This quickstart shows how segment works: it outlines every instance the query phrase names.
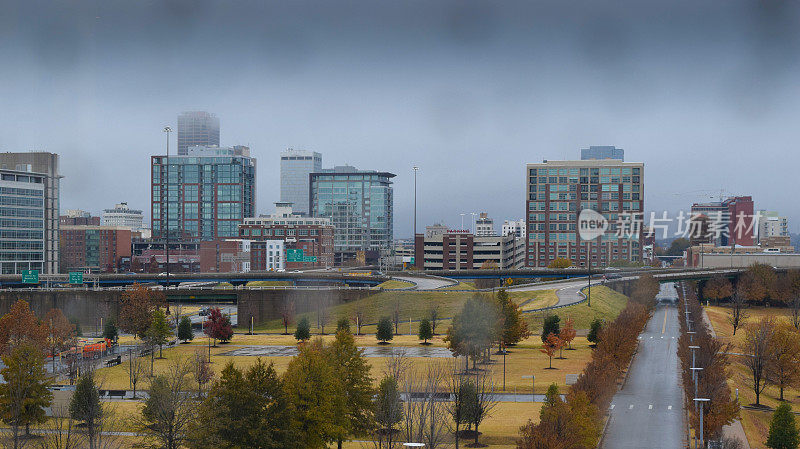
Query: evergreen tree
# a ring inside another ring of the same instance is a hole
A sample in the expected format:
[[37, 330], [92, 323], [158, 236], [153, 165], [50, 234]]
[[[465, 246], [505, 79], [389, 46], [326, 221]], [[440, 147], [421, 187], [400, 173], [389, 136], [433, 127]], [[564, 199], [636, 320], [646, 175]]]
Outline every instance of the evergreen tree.
[[194, 333], [193, 335], [191, 320], [185, 316], [181, 318], [178, 328], [178, 339], [184, 342], [190, 341], [194, 339]]
[[477, 363], [478, 358], [482, 356], [494, 342], [498, 341], [502, 331], [502, 325], [496, 305], [492, 298], [481, 295], [475, 295], [465, 302], [460, 312], [453, 319], [444, 339], [452, 353], [456, 356], [467, 356], [473, 360], [473, 366]]
[[162, 349], [164, 344], [166, 344], [172, 333], [169, 323], [163, 310], [157, 308], [152, 314], [151, 323], [145, 335], [147, 340], [150, 344], [159, 346], [159, 358], [163, 358]]
[[544, 343], [547, 343], [547, 339], [550, 334], [559, 335], [560, 331], [560, 317], [557, 315], [548, 315], [544, 320], [542, 333], [541, 338]]
[[260, 359], [244, 373], [229, 362], [222, 371], [220, 380], [213, 386], [207, 397], [200, 406], [198, 417], [189, 428], [188, 447], [195, 449], [205, 449], [210, 447], [226, 449], [252, 448], [267, 449], [280, 449], [294, 446], [290, 437], [290, 417], [287, 398], [283, 388], [283, 383], [276, 374], [272, 362], [268, 365]]
[[403, 419], [403, 404], [397, 382], [393, 377], [386, 377], [381, 380], [374, 402], [375, 418], [381, 435], [387, 437], [388, 447], [392, 447], [392, 440], [395, 429], [395, 425]]
[[14, 446], [18, 447], [18, 433], [20, 427], [24, 427], [26, 435], [29, 434], [29, 425], [46, 422], [45, 408], [49, 406], [53, 395], [47, 388], [50, 384], [44, 366], [44, 357], [41, 351], [30, 343], [23, 343], [16, 346], [10, 353], [2, 358], [5, 367], [0, 372], [5, 382], [0, 384], [0, 416], [5, 423], [11, 426], [14, 439]]
[[98, 389], [94, 381], [93, 373], [89, 372], [81, 377], [78, 381], [69, 408], [70, 417], [74, 420], [81, 421], [85, 424], [87, 433], [89, 438], [89, 445], [90, 449], [94, 449], [96, 445], [95, 441], [103, 414], [102, 407], [100, 401]]
[[530, 336], [530, 332], [528, 328], [528, 324], [523, 318], [521, 309], [518, 304], [511, 300], [505, 289], [500, 289], [496, 295], [496, 299], [500, 312], [503, 327], [500, 342], [503, 346], [513, 345]]
[[392, 327], [392, 320], [388, 317], [381, 317], [378, 323], [377, 328], [376, 337], [381, 343], [385, 344], [389, 341], [393, 339], [394, 333]]
[[342, 419], [349, 413], [347, 409], [347, 398], [344, 392], [344, 383], [331, 362], [331, 354], [320, 338], [299, 347], [299, 354], [291, 360], [283, 378], [286, 394], [292, 409], [292, 428], [297, 431], [293, 435], [293, 441], [298, 447], [306, 449], [323, 449], [347, 433], [346, 420]]
[[294, 336], [298, 341], [306, 341], [311, 338], [309, 321], [307, 317], [303, 317], [297, 324], [297, 327]]
[[597, 344], [599, 341], [599, 334], [603, 324], [600, 319], [594, 319], [590, 325], [590, 330], [587, 335], [587, 339], [590, 343]]
[[343, 317], [344, 318], [340, 318], [337, 322], [337, 333], [340, 331], [344, 330], [348, 332], [350, 332], [350, 326], [349, 321], [348, 319]]
[[773, 414], [769, 429], [769, 435], [766, 444], [767, 447], [773, 449], [796, 449], [800, 441], [798, 437], [798, 430], [796, 425], [795, 418], [788, 403], [782, 401]]
[[105, 322], [103, 334], [104, 338], [114, 343], [116, 343], [118, 339], [118, 328], [113, 320], [109, 320]]
[[343, 439], [350, 437], [362, 437], [367, 435], [374, 418], [372, 412], [372, 398], [374, 393], [373, 380], [370, 375], [371, 368], [361, 350], [356, 347], [354, 338], [349, 330], [338, 330], [334, 341], [329, 348], [331, 355], [330, 360], [339, 378], [342, 382], [346, 405], [344, 417], [344, 434], [338, 436], [337, 445], [341, 449]]
[[429, 345], [428, 340], [433, 338], [433, 333], [430, 320], [427, 318], [423, 318], [420, 322], [418, 334], [418, 338], [423, 341], [423, 345]]

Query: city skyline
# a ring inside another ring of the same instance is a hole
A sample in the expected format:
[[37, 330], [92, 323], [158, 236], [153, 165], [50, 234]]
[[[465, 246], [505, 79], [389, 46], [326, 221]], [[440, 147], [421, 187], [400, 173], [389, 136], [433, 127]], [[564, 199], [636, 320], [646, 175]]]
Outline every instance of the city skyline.
[[[676, 211], [726, 190], [726, 195], [752, 194], [759, 208], [782, 210], [795, 233], [800, 222], [800, 206], [792, 202], [792, 170], [800, 161], [794, 151], [793, 116], [800, 94], [791, 84], [800, 71], [796, 55], [800, 34], [791, 18], [799, 17], [797, 5], [728, 2], [728, 8], [680, 2], [670, 8], [673, 21], [662, 23], [667, 5], [628, 4], [613, 8], [587, 4], [581, 7], [515, 4], [499, 10], [478, 3], [440, 2], [411, 10], [389, 5], [358, 4], [362, 20], [331, 5], [319, 4], [320, 14], [311, 19], [290, 5], [222, 5], [199, 1], [191, 9], [174, 2], [164, 12], [154, 5], [58, 8], [10, 4], [0, 35], [9, 45], [0, 51], [4, 61], [17, 69], [0, 75], [0, 92], [7, 106], [0, 124], [0, 151], [49, 151], [62, 155], [62, 209], [111, 207], [123, 196], [133, 207], [147, 210], [149, 156], [164, 151], [163, 126], [177, 127], [177, 113], [200, 109], [217, 115], [224, 126], [221, 145], [249, 145], [260, 162], [256, 214], [268, 214], [279, 197], [279, 153], [289, 147], [324, 153], [328, 165], [352, 164], [396, 173], [395, 237], [409, 237], [413, 224], [413, 166], [418, 165], [418, 227], [441, 220], [457, 226], [460, 213], [485, 211], [498, 220], [523, 217], [525, 164], [549, 160], [579, 159], [579, 150], [595, 144], [625, 148], [627, 160], [648, 164], [647, 209]], [[444, 203], [437, 194], [461, 180]], [[730, 176], [745, 168], [759, 176]], [[139, 25], [146, 19], [153, 27], [146, 34]], [[681, 176], [675, 176], [675, 158], [681, 159]], [[491, 180], [479, 185], [473, 179]]]

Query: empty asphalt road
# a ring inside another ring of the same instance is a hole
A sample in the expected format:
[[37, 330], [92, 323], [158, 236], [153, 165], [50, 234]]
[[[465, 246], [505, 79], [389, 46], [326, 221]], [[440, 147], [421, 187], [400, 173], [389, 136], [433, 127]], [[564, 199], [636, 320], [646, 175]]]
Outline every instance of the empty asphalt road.
[[[659, 305], [640, 337], [639, 348], [635, 356], [624, 388], [615, 395], [611, 406], [609, 423], [602, 447], [609, 449], [676, 449], [683, 448], [684, 436], [682, 425], [682, 395], [679, 382], [677, 350], [677, 342], [679, 331], [676, 305]], [[674, 284], [663, 284], [658, 297], [673, 298], [677, 296]]]

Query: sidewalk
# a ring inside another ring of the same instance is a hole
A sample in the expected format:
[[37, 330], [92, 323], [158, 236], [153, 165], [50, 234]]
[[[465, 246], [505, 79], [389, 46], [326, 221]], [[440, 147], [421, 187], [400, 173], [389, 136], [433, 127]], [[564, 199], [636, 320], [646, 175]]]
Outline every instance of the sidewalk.
[[[744, 449], [751, 449], [742, 425], [740, 420], [735, 420], [729, 425], [723, 426], [722, 433], [724, 437], [736, 438], [741, 441]], [[704, 308], [703, 309], [703, 319], [710, 331], [712, 337], [716, 338], [716, 334], [712, 324]]]

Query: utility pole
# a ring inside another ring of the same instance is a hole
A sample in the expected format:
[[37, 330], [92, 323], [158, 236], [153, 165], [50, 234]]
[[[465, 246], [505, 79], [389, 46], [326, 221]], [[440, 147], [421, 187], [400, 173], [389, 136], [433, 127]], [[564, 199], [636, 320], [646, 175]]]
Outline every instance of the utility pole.
[[170, 281], [169, 282], [170, 272], [169, 234], [169, 144], [170, 134], [172, 130], [168, 125], [162, 130], [166, 135], [166, 172], [165, 176], [166, 182], [166, 187], [165, 192], [162, 192], [161, 196], [162, 200], [162, 204], [165, 204], [165, 214], [166, 220], [165, 235], [166, 271], [166, 285], [165, 289], [169, 289]]

